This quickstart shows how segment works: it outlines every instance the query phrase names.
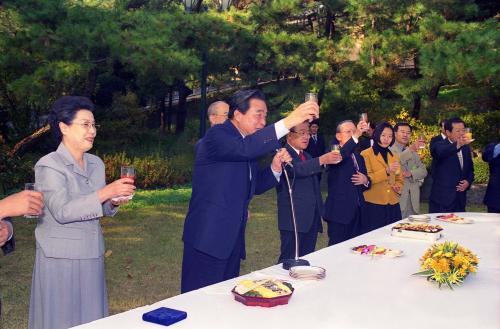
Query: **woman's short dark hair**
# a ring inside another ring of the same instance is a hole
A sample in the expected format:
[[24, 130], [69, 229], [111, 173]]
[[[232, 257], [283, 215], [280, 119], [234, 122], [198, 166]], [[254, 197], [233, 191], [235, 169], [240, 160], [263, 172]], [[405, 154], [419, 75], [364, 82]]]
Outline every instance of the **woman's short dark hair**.
[[59, 123], [62, 122], [68, 125], [71, 124], [79, 110], [87, 110], [93, 112], [94, 110], [94, 105], [89, 98], [81, 96], [63, 96], [56, 100], [53, 104], [50, 110], [48, 119], [51, 131], [57, 143], [60, 143], [62, 139], [62, 134], [59, 127]]
[[234, 93], [230, 100], [229, 104], [230, 106], [228, 114], [228, 118], [231, 119], [234, 117], [234, 112], [237, 110], [243, 114], [246, 113], [250, 106], [249, 104], [251, 99], [257, 99], [261, 100], [265, 102], [266, 101], [265, 96], [261, 90], [255, 89], [250, 89], [246, 90], [241, 90]]
[[383, 131], [384, 131], [385, 128], [387, 128], [391, 130], [393, 134], [392, 133], [392, 138], [391, 142], [389, 146], [391, 146], [394, 144], [395, 138], [394, 130], [391, 124], [387, 122], [382, 122], [377, 125], [375, 129], [372, 137], [375, 142], [380, 143], [380, 139]]

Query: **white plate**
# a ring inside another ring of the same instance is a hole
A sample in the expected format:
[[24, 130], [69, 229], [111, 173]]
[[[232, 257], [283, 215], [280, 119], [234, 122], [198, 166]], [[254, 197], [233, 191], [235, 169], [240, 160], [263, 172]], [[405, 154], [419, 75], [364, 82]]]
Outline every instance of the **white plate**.
[[326, 271], [324, 268], [315, 266], [295, 266], [291, 268], [290, 267], [289, 274], [292, 276], [325, 276]]
[[441, 221], [449, 223], [460, 224], [471, 224], [475, 222], [471, 219], [463, 218], [463, 220], [456, 220], [456, 221], [440, 218], [436, 217], [435, 219]]
[[429, 222], [431, 220], [430, 216], [426, 215], [410, 215], [408, 218], [409, 221], [418, 222]]
[[111, 199], [112, 201], [117, 202], [124, 200], [131, 200], [133, 197], [133, 195], [129, 195], [131, 196], [126, 196], [116, 197]]

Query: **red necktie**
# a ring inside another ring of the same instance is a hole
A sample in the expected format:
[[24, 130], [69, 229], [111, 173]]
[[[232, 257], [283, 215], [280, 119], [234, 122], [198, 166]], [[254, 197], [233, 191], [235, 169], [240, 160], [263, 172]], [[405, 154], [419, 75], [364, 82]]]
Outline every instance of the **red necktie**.
[[303, 151], [300, 151], [299, 153], [299, 157], [301, 161], [305, 161], [306, 159], [305, 155], [304, 155]]

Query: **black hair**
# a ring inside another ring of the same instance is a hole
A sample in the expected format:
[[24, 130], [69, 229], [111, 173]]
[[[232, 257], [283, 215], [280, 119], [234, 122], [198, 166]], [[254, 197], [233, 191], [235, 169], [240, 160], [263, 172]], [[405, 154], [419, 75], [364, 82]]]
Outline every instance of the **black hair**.
[[442, 126], [445, 125], [448, 120], [443, 118], [443, 120], [442, 118], [439, 122], [439, 128], [440, 128], [444, 127]]
[[48, 120], [52, 134], [57, 143], [60, 143], [62, 139], [62, 134], [59, 127], [59, 123], [62, 122], [68, 125], [70, 125], [75, 117], [77, 112], [80, 110], [87, 110], [93, 113], [94, 109], [94, 105], [89, 98], [81, 96], [62, 96], [54, 102], [50, 110]]
[[234, 117], [234, 112], [237, 110], [243, 114], [245, 114], [249, 108], [249, 104], [251, 99], [257, 99], [261, 100], [265, 102], [266, 101], [265, 96], [261, 90], [255, 89], [249, 89], [245, 90], [241, 90], [234, 93], [230, 100], [229, 104], [230, 106], [228, 114], [228, 118], [231, 119]]
[[389, 146], [391, 146], [394, 144], [395, 138], [394, 130], [392, 126], [387, 122], [383, 122], [379, 124], [378, 124], [375, 129], [372, 137], [373, 139], [376, 143], [380, 143], [380, 139], [383, 131], [384, 131], [385, 128], [389, 128], [393, 133], [392, 138], [392, 140]]
[[451, 132], [453, 128], [453, 123], [461, 123], [465, 125], [464, 121], [457, 117], [456, 117], [446, 120], [445, 125], [445, 131], [447, 131]]
[[401, 127], [409, 127], [410, 129], [410, 133], [413, 129], [413, 127], [409, 124], [406, 122], [401, 122], [397, 123], [394, 127], [394, 132], [397, 132], [400, 126]]
[[320, 120], [316, 119], [312, 121], [311, 120], [310, 125], [316, 124], [317, 126], [318, 124], [318, 128], [320, 125], [319, 121]]
[[376, 127], [376, 124], [374, 122], [370, 122], [369, 125], [369, 126], [373, 131]]
[[[312, 123], [313, 125], [313, 122], [311, 122], [310, 124], [308, 120], [306, 120], [300, 124], [305, 123], [309, 124], [308, 125], [309, 128]], [[295, 127], [297, 126], [295, 126], [289, 129], [291, 133], [292, 132], [296, 132]]]

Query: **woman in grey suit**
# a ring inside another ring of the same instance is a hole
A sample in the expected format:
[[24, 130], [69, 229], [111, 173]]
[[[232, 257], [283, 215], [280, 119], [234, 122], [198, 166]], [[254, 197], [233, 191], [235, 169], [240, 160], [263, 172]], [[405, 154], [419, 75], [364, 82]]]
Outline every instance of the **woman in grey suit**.
[[96, 133], [96, 127], [92, 111], [94, 107], [89, 98], [76, 96], [63, 96], [54, 103], [49, 115], [51, 129], [59, 144], [57, 150], [41, 158], [35, 166], [36, 183], [41, 184], [45, 203], [43, 213], [39, 218], [35, 232], [36, 242], [36, 253], [32, 281], [29, 320], [29, 329], [52, 329], [67, 328], [108, 316], [108, 311], [104, 264], [104, 241], [99, 220], [103, 216], [114, 216], [120, 202], [113, 202], [112, 198], [132, 195], [135, 188], [132, 179], [124, 178], [107, 185], [105, 181], [105, 167], [101, 159], [86, 152], [92, 148]]

